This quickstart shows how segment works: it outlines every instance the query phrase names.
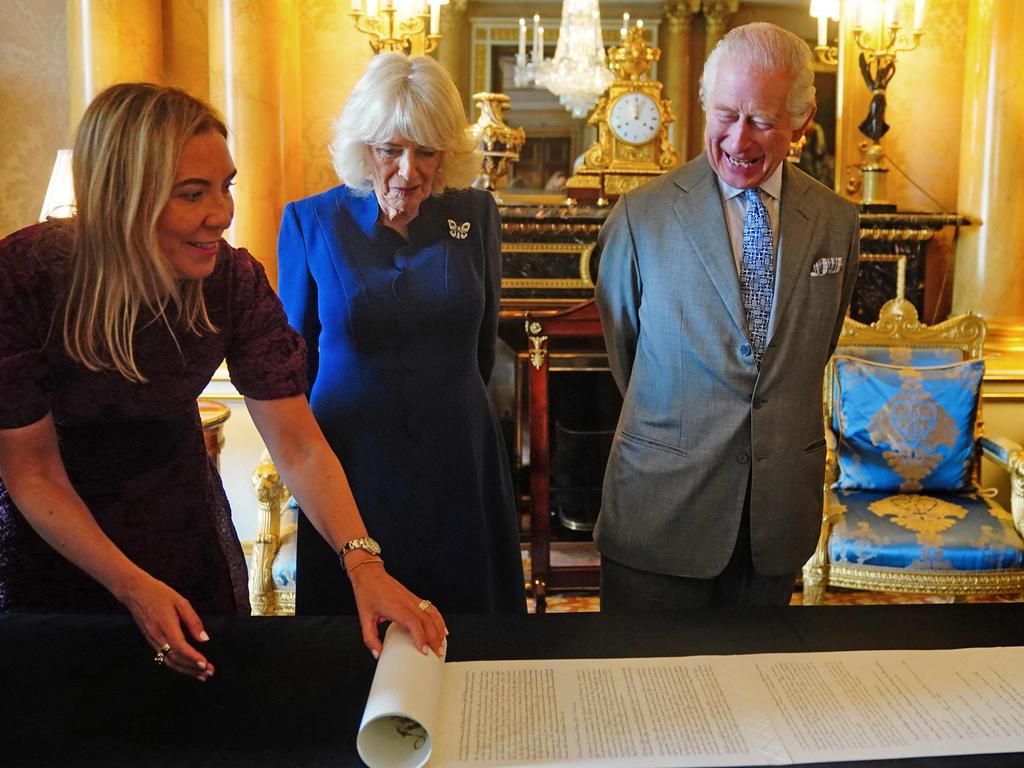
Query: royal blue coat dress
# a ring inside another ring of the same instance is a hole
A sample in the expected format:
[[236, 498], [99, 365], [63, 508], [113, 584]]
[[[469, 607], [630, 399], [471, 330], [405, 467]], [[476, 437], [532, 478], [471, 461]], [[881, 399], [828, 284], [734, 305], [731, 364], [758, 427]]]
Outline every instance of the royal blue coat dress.
[[[526, 608], [512, 484], [499, 424], [485, 390], [494, 360], [500, 285], [500, 220], [492, 196], [477, 190], [453, 191], [426, 200], [408, 230], [408, 241], [378, 222], [378, 203], [373, 193], [361, 195], [343, 185], [285, 206], [279, 241], [279, 289], [289, 320], [307, 342], [311, 407], [325, 435], [343, 465], [369, 533], [380, 542], [388, 571], [415, 594], [431, 599], [443, 613], [523, 612]], [[355, 613], [354, 599], [336, 554], [300, 515], [297, 557], [297, 611], [301, 613]]]

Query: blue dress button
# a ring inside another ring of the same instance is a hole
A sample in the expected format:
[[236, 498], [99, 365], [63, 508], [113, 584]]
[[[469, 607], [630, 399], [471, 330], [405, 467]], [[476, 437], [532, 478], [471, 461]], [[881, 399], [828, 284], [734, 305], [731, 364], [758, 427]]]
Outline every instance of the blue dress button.
[[747, 464], [750, 459], [749, 455], [745, 453], [740, 453], [737, 457], [737, 462], [740, 464]]
[[745, 357], [749, 357], [752, 352], [751, 347], [747, 344], [742, 344], [740, 348], [741, 355]]

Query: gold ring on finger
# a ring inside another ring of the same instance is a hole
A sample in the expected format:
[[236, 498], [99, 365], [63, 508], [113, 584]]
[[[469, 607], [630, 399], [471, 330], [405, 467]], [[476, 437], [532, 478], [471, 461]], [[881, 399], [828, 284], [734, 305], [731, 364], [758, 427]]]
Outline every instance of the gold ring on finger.
[[431, 601], [427, 599], [422, 599], [418, 604], [418, 608], [423, 611], [425, 611], [432, 605]]

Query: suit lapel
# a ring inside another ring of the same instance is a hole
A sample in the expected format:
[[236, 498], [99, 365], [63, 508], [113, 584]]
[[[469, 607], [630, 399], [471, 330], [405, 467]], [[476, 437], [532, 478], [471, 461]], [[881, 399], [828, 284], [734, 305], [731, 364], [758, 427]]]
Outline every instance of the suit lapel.
[[674, 182], [682, 193], [674, 200], [674, 208], [682, 229], [682, 234], [687, 237], [719, 294], [739, 332], [746, 338], [747, 331], [738, 278], [725, 221], [717, 179], [705, 157], [701, 157], [681, 168]]
[[772, 332], [769, 342], [782, 324], [781, 320], [795, 292], [797, 284], [810, 269], [807, 264], [809, 247], [816, 223], [818, 212], [807, 195], [811, 182], [805, 175], [796, 172], [786, 163], [783, 170], [783, 180], [780, 211], [780, 230], [782, 241], [780, 268], [778, 272]]

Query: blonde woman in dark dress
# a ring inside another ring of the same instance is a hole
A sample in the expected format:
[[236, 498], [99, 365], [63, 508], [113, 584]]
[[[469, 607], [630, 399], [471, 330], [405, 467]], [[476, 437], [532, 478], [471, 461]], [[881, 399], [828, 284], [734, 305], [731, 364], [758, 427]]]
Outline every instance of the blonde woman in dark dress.
[[390, 577], [363, 524], [342, 469], [314, 421], [305, 397], [306, 371], [304, 342], [290, 327], [259, 262], [221, 239], [232, 218], [235, 169], [225, 140], [226, 128], [209, 107], [179, 90], [146, 84], [121, 84], [102, 92], [86, 110], [75, 139], [73, 169], [78, 212], [70, 222], [45, 222], [14, 233], [0, 243], [0, 545], [0, 611], [75, 612], [129, 611], [161, 664], [201, 681], [215, 671], [200, 649], [207, 637], [200, 614], [248, 614], [245, 566], [221, 482], [206, 457], [196, 399], [225, 357], [233, 379], [284, 478], [321, 534], [342, 557], [356, 595], [365, 643], [379, 653], [378, 621], [393, 620], [408, 628], [420, 648], [439, 650], [446, 630], [438, 610]]

